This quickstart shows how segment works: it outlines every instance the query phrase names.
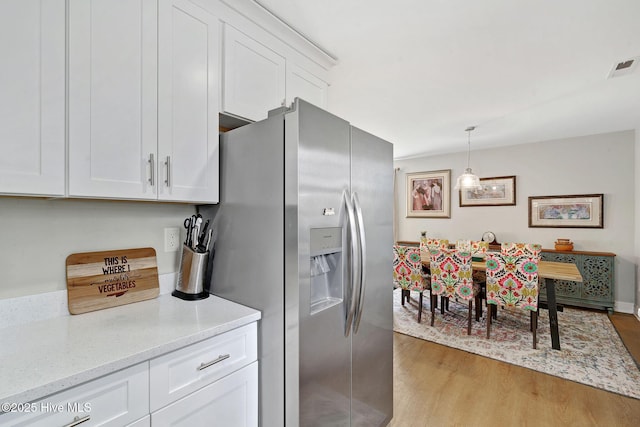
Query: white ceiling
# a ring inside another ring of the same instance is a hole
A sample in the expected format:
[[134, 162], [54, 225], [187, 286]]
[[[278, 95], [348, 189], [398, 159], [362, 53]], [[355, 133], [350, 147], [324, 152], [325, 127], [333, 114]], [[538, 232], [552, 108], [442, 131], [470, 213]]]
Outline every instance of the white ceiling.
[[467, 150], [466, 126], [477, 125], [471, 136], [471, 149], [548, 140], [640, 128], [640, 65], [629, 75], [606, 79], [616, 63], [640, 55], [640, 0], [287, 0], [255, 0], [339, 61], [330, 73], [329, 110], [368, 131], [393, 142], [396, 158]]

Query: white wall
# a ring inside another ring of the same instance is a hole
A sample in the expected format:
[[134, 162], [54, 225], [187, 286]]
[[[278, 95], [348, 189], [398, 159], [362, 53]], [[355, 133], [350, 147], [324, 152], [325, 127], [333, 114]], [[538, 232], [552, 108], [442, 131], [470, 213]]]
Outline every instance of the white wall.
[[[400, 169], [396, 186], [400, 209], [398, 215], [398, 240], [418, 240], [420, 230], [427, 230], [427, 235], [455, 240], [459, 238], [480, 239], [483, 232], [489, 230], [495, 233], [499, 242], [520, 241], [540, 243], [545, 248], [552, 248], [556, 238], [571, 238], [576, 250], [612, 252], [616, 254], [614, 295], [617, 311], [631, 312], [636, 298], [636, 269], [635, 230], [636, 188], [633, 179], [636, 166], [634, 145], [638, 144], [633, 131], [620, 132], [474, 151], [472, 143], [471, 166], [474, 172], [481, 177], [516, 175], [516, 206], [490, 207], [459, 207], [458, 193], [452, 190], [450, 219], [406, 218], [406, 173], [446, 169], [451, 169], [452, 186], [467, 165], [466, 152], [401, 160], [394, 163]], [[604, 229], [528, 228], [528, 196], [587, 194], [604, 192]]]
[[0, 299], [66, 289], [66, 278], [65, 261], [67, 256], [73, 253], [142, 247], [152, 247], [156, 249], [159, 274], [178, 271], [178, 252], [164, 253], [164, 227], [179, 227], [184, 237], [183, 220], [195, 212], [195, 205], [142, 202], [72, 200], [53, 200], [0, 197], [0, 262], [2, 274], [0, 281]]
[[[635, 239], [636, 279], [634, 314], [640, 319], [640, 215], [635, 215], [636, 218], [635, 223], [635, 231], [634, 235]], [[636, 207], [636, 212], [640, 213], [640, 123], [635, 131], [635, 173], [634, 175], [636, 184], [635, 195]]]

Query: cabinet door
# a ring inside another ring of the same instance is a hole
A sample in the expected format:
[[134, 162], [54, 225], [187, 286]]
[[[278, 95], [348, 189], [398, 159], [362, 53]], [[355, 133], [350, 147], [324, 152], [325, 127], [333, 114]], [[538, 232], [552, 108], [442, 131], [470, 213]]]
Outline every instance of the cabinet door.
[[285, 101], [285, 59], [275, 52], [226, 23], [224, 28], [223, 83], [222, 106], [223, 111], [237, 116], [256, 121], [266, 118], [268, 111], [283, 105]]
[[327, 100], [328, 84], [324, 81], [316, 76], [297, 65], [287, 61], [286, 89], [287, 99], [287, 105], [291, 104], [296, 96], [321, 108], [326, 109]]
[[140, 199], [156, 199], [155, 164], [157, 145], [157, 8], [155, 0], [69, 0], [69, 7], [69, 172], [69, 195], [75, 196]]
[[172, 352], [151, 360], [150, 365], [150, 408], [152, 412], [173, 402], [251, 363], [257, 359], [257, 326], [255, 322]]
[[9, 0], [2, 2], [2, 12], [0, 16], [0, 56], [2, 63], [0, 71], [0, 148], [3, 154], [0, 158], [0, 193], [9, 194], [52, 195], [60, 196], [65, 194], [65, 0], [42, 1], [38, 0]]
[[[125, 426], [149, 414], [149, 374], [148, 363], [145, 362], [47, 397], [41, 400], [29, 404], [28, 411], [17, 412], [0, 415], [0, 425], [43, 427], [69, 425], [79, 425], [85, 422], [91, 426]], [[143, 420], [141, 424], [134, 425], [145, 425]]]
[[218, 203], [218, 95], [219, 21], [213, 15], [185, 0], [159, 0], [159, 104], [158, 117], [159, 187], [158, 198], [163, 200]]
[[249, 365], [190, 395], [152, 414], [152, 426], [219, 427], [249, 427], [258, 425], [258, 361]]
[[150, 427], [151, 425], [151, 419], [150, 415], [147, 415], [147, 416], [131, 424], [127, 425], [127, 427]]

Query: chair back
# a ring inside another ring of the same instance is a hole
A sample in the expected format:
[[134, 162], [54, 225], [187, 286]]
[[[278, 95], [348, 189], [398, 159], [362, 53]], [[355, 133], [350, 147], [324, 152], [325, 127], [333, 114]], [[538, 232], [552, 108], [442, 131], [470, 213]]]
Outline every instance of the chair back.
[[471, 251], [471, 240], [459, 239], [456, 242], [455, 247], [458, 251], [469, 252]]
[[539, 258], [542, 248], [540, 244], [518, 243], [502, 243], [501, 248], [501, 253], [516, 256], [527, 255], [534, 256]]
[[471, 252], [464, 252], [453, 249], [448, 249], [440, 247], [432, 250], [430, 264], [432, 293], [443, 296], [450, 297], [457, 297], [463, 300], [470, 300], [474, 298], [474, 294], [472, 272], [472, 259]]
[[393, 245], [393, 282], [394, 288], [398, 287], [410, 290], [421, 291], [426, 288], [425, 281], [422, 272], [422, 266], [419, 248], [401, 245]]
[[470, 243], [471, 251], [472, 255], [481, 254], [486, 254], [489, 248], [489, 243], [484, 241], [471, 241]]
[[421, 239], [420, 244], [420, 253], [423, 258], [426, 262], [430, 260], [430, 251], [436, 248], [448, 248], [450, 242], [446, 239], [441, 239], [427, 238], [425, 239]]
[[[536, 251], [534, 247], [532, 251], [516, 250], [511, 252], [493, 253], [488, 253], [486, 259], [486, 303], [509, 307], [513, 307], [525, 310], [537, 311], [539, 290], [538, 271], [539, 256], [535, 255]], [[535, 247], [540, 245], [531, 245]]]

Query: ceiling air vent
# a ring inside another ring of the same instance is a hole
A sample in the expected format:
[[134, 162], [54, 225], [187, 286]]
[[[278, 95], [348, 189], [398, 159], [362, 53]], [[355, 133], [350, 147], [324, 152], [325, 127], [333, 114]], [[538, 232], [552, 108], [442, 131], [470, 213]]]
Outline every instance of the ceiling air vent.
[[608, 76], [608, 78], [618, 77], [630, 74], [634, 72], [637, 66], [640, 61], [640, 57], [636, 57], [630, 58], [620, 62], [616, 63], [611, 70]]

